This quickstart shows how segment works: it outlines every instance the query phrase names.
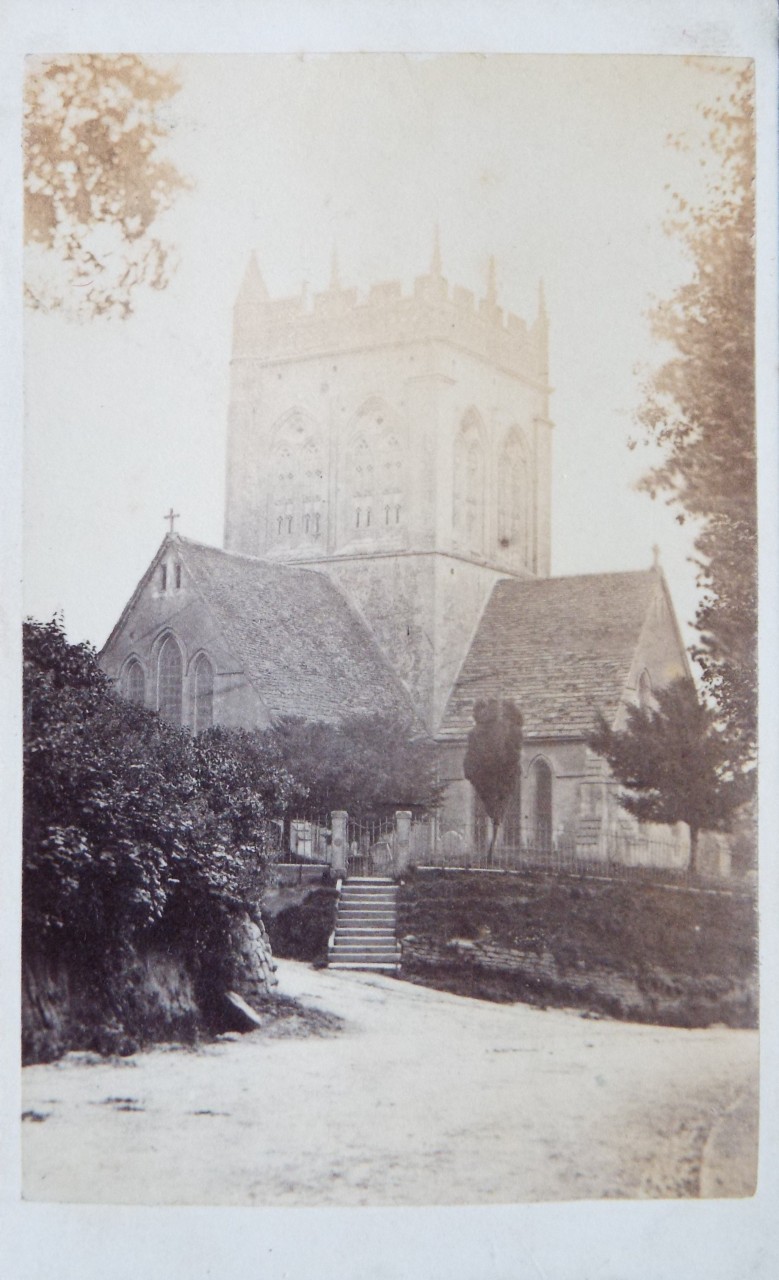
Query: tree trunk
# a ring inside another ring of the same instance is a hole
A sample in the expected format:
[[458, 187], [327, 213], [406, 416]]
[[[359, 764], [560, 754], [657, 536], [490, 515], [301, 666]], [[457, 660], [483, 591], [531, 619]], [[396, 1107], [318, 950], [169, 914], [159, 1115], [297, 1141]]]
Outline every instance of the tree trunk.
[[693, 875], [699, 874], [698, 854], [699, 828], [690, 826], [690, 870]]
[[491, 867], [493, 864], [493, 858], [499, 824], [499, 823], [493, 820], [491, 824], [492, 827], [486, 862], [487, 866]]

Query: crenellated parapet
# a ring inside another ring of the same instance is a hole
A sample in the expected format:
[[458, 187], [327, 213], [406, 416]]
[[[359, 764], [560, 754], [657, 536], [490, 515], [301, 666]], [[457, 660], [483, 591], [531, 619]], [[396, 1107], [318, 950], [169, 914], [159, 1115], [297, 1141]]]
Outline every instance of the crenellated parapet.
[[441, 342], [458, 347], [515, 376], [546, 386], [548, 375], [548, 325], [542, 297], [532, 324], [498, 306], [494, 262], [491, 260], [486, 296], [477, 299], [473, 292], [446, 280], [440, 269], [440, 250], [436, 242], [430, 273], [416, 277], [410, 293], [405, 293], [400, 281], [379, 282], [362, 295], [355, 288], [343, 288], [335, 258], [328, 289], [310, 296], [305, 288], [293, 297], [274, 299], [270, 298], [253, 255], [234, 309], [233, 357], [247, 357], [264, 364], [413, 343]]

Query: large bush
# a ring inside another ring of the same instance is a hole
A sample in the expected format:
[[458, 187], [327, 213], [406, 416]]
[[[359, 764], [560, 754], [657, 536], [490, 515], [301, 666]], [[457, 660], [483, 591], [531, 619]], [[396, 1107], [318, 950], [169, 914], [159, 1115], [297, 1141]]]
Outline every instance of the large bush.
[[23, 920], [25, 945], [75, 947], [80, 955], [104, 955], [145, 930], [167, 935], [195, 955], [226, 948], [231, 922], [242, 912], [255, 916], [276, 829], [269, 819], [286, 805], [294, 789], [290, 778], [270, 746], [254, 735], [215, 730], [196, 738], [163, 722], [156, 714], [122, 700], [100, 667], [90, 646], [68, 644], [59, 619], [44, 624], [29, 622], [24, 625], [24, 836]]

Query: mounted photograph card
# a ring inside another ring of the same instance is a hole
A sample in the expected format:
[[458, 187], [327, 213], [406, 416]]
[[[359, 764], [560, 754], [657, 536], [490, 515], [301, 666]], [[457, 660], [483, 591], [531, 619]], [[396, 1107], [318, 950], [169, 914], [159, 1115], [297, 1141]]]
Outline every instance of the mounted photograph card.
[[626, 1202], [752, 1201], [760, 1151], [758, 960], [758, 442], [756, 420], [756, 76], [750, 55], [683, 53], [32, 52], [23, 71], [24, 248], [23, 797], [21, 900], [21, 1194], [27, 1205], [426, 1210]]

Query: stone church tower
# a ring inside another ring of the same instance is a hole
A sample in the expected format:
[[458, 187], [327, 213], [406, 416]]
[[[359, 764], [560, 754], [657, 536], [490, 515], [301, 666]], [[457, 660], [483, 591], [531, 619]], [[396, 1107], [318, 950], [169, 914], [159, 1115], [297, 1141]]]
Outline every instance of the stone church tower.
[[329, 288], [320, 295], [270, 299], [255, 258], [251, 258], [235, 305], [228, 439], [225, 550], [326, 571], [366, 622], [431, 731], [438, 728], [447, 700], [496, 579], [548, 576], [550, 564], [550, 450], [547, 317], [542, 292], [532, 325], [499, 307], [493, 261], [484, 299], [446, 282], [437, 237], [429, 270], [405, 295], [399, 282], [376, 283], [364, 298], [342, 286], [334, 256]]

